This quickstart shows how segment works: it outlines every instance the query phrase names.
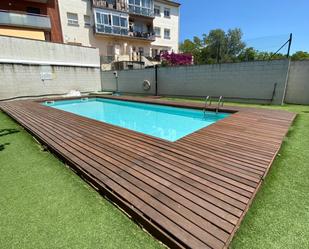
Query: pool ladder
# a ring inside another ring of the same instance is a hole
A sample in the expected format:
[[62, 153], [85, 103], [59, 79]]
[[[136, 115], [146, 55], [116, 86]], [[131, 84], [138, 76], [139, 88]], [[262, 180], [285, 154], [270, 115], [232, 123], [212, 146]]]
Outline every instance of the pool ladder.
[[55, 103], [56, 102], [52, 100], [50, 101], [45, 101], [46, 106], [47, 105], [51, 105]]
[[[208, 107], [212, 105], [212, 100], [211, 96], [208, 96], [205, 98], [205, 102], [203, 110], [204, 115], [205, 117], [207, 108]], [[216, 113], [218, 113], [220, 109], [220, 107], [223, 107], [224, 103], [224, 97], [222, 96], [220, 96], [218, 100], [218, 103], [216, 109]]]
[[224, 97], [222, 96], [220, 96], [218, 102], [218, 104], [216, 109], [216, 113], [218, 113], [220, 109], [220, 107], [223, 107], [224, 103]]
[[[206, 111], [208, 106], [211, 106], [212, 102], [211, 96], [207, 96], [205, 99], [205, 104], [203, 109], [204, 117], [206, 115]], [[208, 103], [209, 101], [209, 105]]]

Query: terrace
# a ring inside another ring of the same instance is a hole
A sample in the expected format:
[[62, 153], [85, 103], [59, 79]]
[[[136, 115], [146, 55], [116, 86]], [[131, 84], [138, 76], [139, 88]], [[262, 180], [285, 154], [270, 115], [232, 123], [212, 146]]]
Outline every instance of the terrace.
[[0, 25], [7, 26], [12, 26], [16, 27], [29, 28], [45, 30], [50, 30], [51, 26], [50, 17], [45, 15], [34, 14], [30, 13], [13, 11], [0, 10]]
[[151, 41], [155, 41], [155, 35], [153, 31], [153, 23], [146, 20], [146, 22], [142, 19], [138, 17], [132, 18], [128, 14], [115, 12], [107, 12], [99, 9], [95, 9], [95, 33], [98, 35], [111, 35], [125, 38], [126, 39], [139, 39]]
[[[41, 105], [39, 101], [27, 101], [1, 102], [0, 108], [21, 124], [38, 139], [61, 157], [90, 183], [101, 191], [150, 232], [170, 247], [190, 248], [224, 248], [229, 244], [237, 228], [242, 220], [277, 154], [284, 138], [295, 117], [294, 113], [272, 110], [236, 107], [228, 107], [223, 110], [234, 114], [206, 128], [202, 129], [175, 142], [166, 141], [65, 112]], [[109, 97], [121, 100], [199, 109], [203, 109], [203, 104], [192, 102], [176, 102], [130, 97]]]

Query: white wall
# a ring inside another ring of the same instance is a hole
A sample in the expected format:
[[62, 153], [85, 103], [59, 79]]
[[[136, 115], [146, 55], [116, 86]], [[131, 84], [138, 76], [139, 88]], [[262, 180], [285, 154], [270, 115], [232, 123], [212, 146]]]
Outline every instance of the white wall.
[[[78, 67], [48, 66], [11, 64], [0, 64], [0, 73], [1, 77], [0, 84], [0, 100], [10, 99], [18, 97], [29, 97], [49, 95], [64, 94], [68, 93], [71, 90], [76, 90], [82, 92], [92, 92], [101, 90], [100, 77], [100, 68]], [[47, 70], [51, 72], [52, 76], [50, 80], [42, 80], [41, 75], [42, 72], [46, 72]]]
[[77, 90], [83, 92], [97, 91], [101, 89], [100, 74], [100, 61], [98, 49], [52, 43], [26, 39], [7, 37], [0, 36], [0, 46], [1, 50], [0, 57], [0, 100], [21, 97], [61, 94], [67, 93], [71, 90]]
[[[155, 16], [154, 23], [154, 27], [160, 27], [161, 29], [161, 37], [157, 37], [155, 42], [152, 43], [152, 47], [155, 48], [169, 48], [169, 50], [173, 50], [174, 52], [178, 52], [179, 42], [179, 33], [180, 11], [180, 7], [175, 7], [175, 6], [171, 4], [161, 3], [163, 2], [157, 0], [155, 3], [156, 6], [160, 6], [161, 14], [160, 16]], [[171, 39], [164, 39], [164, 29], [166, 28], [171, 30]], [[168, 18], [164, 17], [164, 8], [168, 8], [172, 11], [170, 13], [170, 18]], [[163, 1], [166, 2], [168, 1]]]
[[73, 46], [41, 41], [19, 38], [0, 36], [0, 45], [1, 49], [0, 56], [0, 62], [25, 63], [37, 64], [58, 65], [81, 66], [94, 67], [100, 66], [99, 53], [98, 49], [81, 47], [79, 46]]

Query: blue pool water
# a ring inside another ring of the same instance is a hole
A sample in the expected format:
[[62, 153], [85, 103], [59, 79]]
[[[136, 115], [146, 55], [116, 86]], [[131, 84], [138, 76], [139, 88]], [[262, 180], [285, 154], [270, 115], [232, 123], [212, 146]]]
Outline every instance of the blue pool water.
[[222, 113], [206, 112], [205, 116], [202, 110], [197, 110], [158, 105], [140, 103], [106, 99], [94, 98], [86, 101], [78, 100], [57, 101], [51, 104], [44, 104], [58, 109], [107, 123], [142, 133], [173, 142], [200, 129], [210, 125], [228, 116], [230, 114]]

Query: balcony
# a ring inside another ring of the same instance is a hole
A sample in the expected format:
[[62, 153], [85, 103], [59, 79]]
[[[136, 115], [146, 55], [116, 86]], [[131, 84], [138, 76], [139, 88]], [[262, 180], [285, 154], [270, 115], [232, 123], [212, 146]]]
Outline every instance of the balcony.
[[95, 30], [95, 34], [110, 35], [119, 36], [124, 38], [133, 39], [138, 39], [142, 40], [153, 41], [155, 40], [155, 36], [154, 32], [143, 32], [129, 31], [129, 29], [127, 28], [120, 27], [107, 25], [101, 24], [97, 24]]
[[153, 32], [140, 32], [136, 31], [134, 32], [129, 32], [129, 36], [133, 38], [146, 40], [155, 41], [155, 33]]
[[50, 30], [51, 28], [51, 22], [49, 17], [44, 15], [31, 14], [27, 13], [19, 12], [15, 12], [3, 10], [0, 10], [0, 25], [5, 26], [9, 26], [20, 27], [37, 29], [44, 30]]
[[135, 15], [147, 17], [154, 18], [154, 1], [152, 0], [128, 0], [128, 6], [129, 12], [131, 15]]

